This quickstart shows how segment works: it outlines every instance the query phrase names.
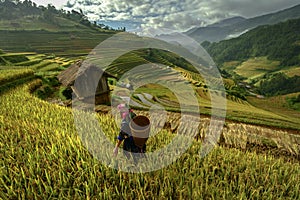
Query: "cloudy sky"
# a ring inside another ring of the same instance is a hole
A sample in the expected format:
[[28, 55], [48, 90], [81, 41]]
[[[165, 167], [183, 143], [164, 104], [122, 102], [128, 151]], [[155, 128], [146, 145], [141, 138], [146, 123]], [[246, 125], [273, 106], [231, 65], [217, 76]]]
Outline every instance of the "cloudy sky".
[[213, 23], [222, 19], [237, 16], [252, 17], [280, 10], [299, 4], [299, 0], [225, 0], [139, 0], [141, 1], [133, 0], [56, 0], [52, 1], [40, 0], [32, 0], [40, 5], [46, 5], [50, 3], [59, 8], [63, 8], [67, 10], [75, 9], [76, 10], [82, 9], [84, 13], [88, 16], [90, 20], [96, 20], [114, 27], [124, 26], [128, 29], [126, 30], [156, 28], [166, 28], [178, 31], [184, 31], [192, 28], [196, 26], [204, 26]]

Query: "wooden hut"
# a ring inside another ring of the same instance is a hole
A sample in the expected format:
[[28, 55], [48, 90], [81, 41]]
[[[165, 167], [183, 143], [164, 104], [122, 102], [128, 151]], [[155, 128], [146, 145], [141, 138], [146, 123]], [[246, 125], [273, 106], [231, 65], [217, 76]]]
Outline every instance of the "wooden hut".
[[72, 65], [64, 71], [58, 75], [58, 79], [62, 84], [62, 85], [66, 87], [70, 87], [77, 98], [86, 103], [93, 103], [95, 99], [95, 105], [106, 104], [110, 102], [110, 91], [107, 80], [108, 77], [115, 78], [116, 77], [104, 71], [100, 68], [95, 65], [91, 64], [86, 64], [88, 63], [82, 61], [78, 61]]

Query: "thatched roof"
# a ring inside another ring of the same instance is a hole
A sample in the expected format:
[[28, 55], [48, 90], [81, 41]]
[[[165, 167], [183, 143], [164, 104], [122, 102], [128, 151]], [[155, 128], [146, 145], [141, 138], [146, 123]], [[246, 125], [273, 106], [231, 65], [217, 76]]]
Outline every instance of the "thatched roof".
[[107, 77], [116, 78], [116, 77], [104, 71], [99, 67], [96, 66], [96, 65], [84, 63], [84, 66], [82, 60], [79, 60], [73, 64], [64, 71], [60, 73], [57, 77], [60, 82], [65, 86], [70, 86], [74, 85], [75, 79], [85, 74], [88, 69], [90, 74], [93, 71], [95, 71], [95, 73], [100, 74], [105, 77]]

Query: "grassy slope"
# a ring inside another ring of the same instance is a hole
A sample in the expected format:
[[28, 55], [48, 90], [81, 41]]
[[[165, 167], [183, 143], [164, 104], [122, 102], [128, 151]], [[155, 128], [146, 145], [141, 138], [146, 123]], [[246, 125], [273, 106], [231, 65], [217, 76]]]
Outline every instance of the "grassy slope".
[[[271, 106], [267, 107], [270, 105], [270, 101], [266, 100], [261, 100], [259, 104], [255, 104], [251, 102], [253, 101], [248, 102], [233, 96], [227, 95], [227, 119], [229, 119], [249, 123], [287, 128], [300, 129], [300, 123], [298, 117], [297, 111], [289, 111], [295, 114], [292, 115], [288, 114], [283, 114], [276, 109]], [[197, 96], [199, 103], [201, 113], [205, 114], [209, 114], [211, 111], [211, 107], [210, 92], [202, 86], [206, 84], [205, 83], [202, 78], [199, 74], [192, 73], [182, 69], [176, 68], [175, 69], [180, 71], [187, 80], [190, 81], [195, 91], [197, 91]], [[148, 86], [139, 89], [136, 93], [148, 93], [159, 99], [167, 101], [160, 102], [164, 106], [170, 108], [170, 110], [178, 110], [179, 106], [178, 104], [178, 100], [174, 94], [168, 89], [157, 85], [146, 85]], [[224, 81], [225, 87], [230, 88], [234, 86], [233, 82], [225, 79]], [[285, 109], [284, 107], [281, 107], [281, 111]], [[151, 99], [152, 103], [158, 103], [152, 100]], [[259, 102], [259, 99], [251, 98], [254, 99]], [[202, 84], [199, 87], [199, 82]]]
[[90, 31], [90, 28], [87, 27], [76, 22], [66, 19], [62, 17], [56, 16], [54, 20], [52, 20], [56, 23], [52, 23], [48, 21], [44, 20], [37, 16], [31, 16], [29, 17], [19, 18], [15, 19], [5, 20], [2, 19], [0, 22], [0, 30], [11, 31], [19, 31], [26, 30], [30, 31], [37, 30], [44, 30], [52, 32], [73, 31], [78, 31], [79, 29], [87, 31]]
[[299, 47], [299, 19], [268, 26], [261, 26], [246, 33], [237, 38], [232, 39], [210, 44], [204, 43], [212, 56], [222, 69], [226, 70], [229, 74], [233, 75], [234, 79], [239, 80], [243, 79], [248, 82], [250, 82], [258, 86], [265, 77], [267, 75], [274, 73], [282, 72], [291, 77], [296, 75], [300, 75], [299, 67], [299, 54], [300, 56]]
[[[9, 166], [0, 169], [0, 197], [4, 199], [9, 198], [75, 198], [79, 199], [91, 197], [103, 199], [114, 199], [122, 197], [131, 199], [156, 198], [182, 198], [186, 199], [205, 198], [223, 198], [227, 199], [254, 198], [299, 198], [299, 192], [293, 188], [299, 187], [299, 164], [287, 163], [280, 159], [258, 155], [254, 153], [246, 153], [233, 149], [216, 148], [206, 159], [200, 160], [198, 153], [202, 145], [196, 141], [192, 148], [177, 161], [167, 168], [151, 173], [137, 175], [118, 172], [109, 168], [93, 158], [82, 145], [74, 127], [72, 114], [70, 110], [46, 103], [30, 95], [28, 91], [29, 87], [24, 86], [0, 95], [1, 112], [0, 117], [0, 142], [1, 166]], [[149, 141], [148, 149], [153, 150], [162, 144], [166, 144], [174, 136], [169, 133], [163, 131], [157, 138]], [[112, 142], [117, 129], [110, 116], [101, 116], [100, 120], [106, 133], [108, 133]], [[242, 103], [238, 103], [235, 108], [246, 116], [244, 112], [254, 108], [248, 106], [241, 110]], [[40, 67], [40, 63], [32, 68], [43, 70], [49, 65]], [[54, 58], [50, 60], [65, 62], [64, 58], [58, 59]], [[31, 55], [30, 59], [37, 59], [40, 55]], [[22, 107], [19, 102], [23, 102]], [[203, 97], [208, 96], [204, 93]]]
[[[228, 62], [224, 64], [224, 69], [230, 72], [234, 72], [245, 78], [248, 83], [252, 80], [258, 80], [266, 74], [273, 73], [282, 72], [291, 77], [296, 75], [300, 75], [300, 66], [294, 66], [288, 67], [278, 70], [279, 62], [275, 61], [269, 60], [265, 57], [260, 57], [254, 58], [241, 63], [236, 61], [237, 62]], [[279, 121], [276, 120], [273, 122], [281, 124], [280, 120], [285, 121], [292, 121], [297, 124], [299, 120], [299, 112], [288, 108], [286, 104], [286, 97], [294, 95], [292, 94], [287, 95], [261, 99], [254, 97], [247, 97], [247, 100], [256, 108], [250, 111], [253, 113], [257, 113], [256, 117], [260, 118], [258, 113], [254, 110], [264, 110], [271, 113], [274, 113], [274, 118], [278, 118]], [[262, 121], [265, 119], [261, 117]]]
[[298, 66], [283, 67], [279, 67], [280, 63], [277, 61], [270, 60], [265, 57], [259, 57], [255, 58], [251, 58], [246, 61], [242, 62], [235, 61], [229, 62], [224, 63], [224, 65], [223, 69], [224, 69], [230, 73], [234, 72], [240, 76], [247, 79], [246, 80], [248, 83], [252, 80], [258, 79], [262, 78], [265, 74], [273, 73], [282, 72], [289, 76], [290, 77], [292, 77], [296, 75], [300, 76], [300, 67]]
[[[117, 199], [121, 197], [127, 199], [164, 199], [168, 198], [185, 199], [209, 199], [214, 198], [221, 199], [255, 199], [259, 198], [272, 199], [298, 199], [300, 195], [298, 188], [300, 180], [299, 179], [300, 167], [298, 163], [288, 163], [270, 156], [264, 156], [253, 153], [243, 152], [233, 149], [226, 149], [218, 147], [204, 159], [198, 158], [201, 145], [198, 141], [177, 161], [166, 168], [154, 172], [143, 174], [129, 174], [112, 170], [92, 157], [83, 146], [76, 132], [73, 122], [73, 116], [71, 110], [47, 103], [32, 96], [27, 90], [39, 83], [35, 82], [28, 86], [23, 86], [0, 95], [0, 107], [1, 111], [0, 120], [0, 144], [1, 166], [7, 166], [0, 169], [0, 198], [12, 198], [72, 198], [79, 199], [86, 198]], [[102, 115], [99, 119], [104, 132], [112, 139], [117, 131], [117, 127], [113, 125], [111, 117]], [[149, 141], [148, 148], [152, 149], [157, 144], [167, 142], [173, 137], [170, 133], [163, 132], [157, 135], [157, 140]], [[18, 102], [24, 102], [21, 107]]]
[[234, 71], [241, 76], [246, 78], [249, 80], [261, 77], [262, 76], [269, 72], [275, 71], [278, 67], [280, 63], [276, 61], [271, 61], [269, 60], [265, 57], [260, 57], [258, 58], [250, 59], [244, 62], [235, 69]]
[[249, 97], [248, 100], [251, 104], [259, 108], [265, 109], [278, 114], [287, 118], [294, 118], [295, 121], [299, 119], [300, 115], [300, 112], [289, 108], [288, 104], [287, 103], [287, 98], [293, 97], [298, 95], [300, 93], [295, 93], [297, 94], [291, 94], [273, 97], [271, 97], [264, 99], [260, 99], [252, 97]]
[[35, 16], [29, 16], [22, 18], [6, 20], [0, 20], [0, 48], [6, 51], [19, 52], [28, 52], [48, 53], [46, 54], [54, 53], [58, 55], [65, 55], [74, 56], [87, 55], [94, 47], [107, 38], [116, 33], [115, 31], [110, 31], [97, 28], [92, 28], [66, 18], [56, 15], [52, 21], [47, 21], [37, 15]]
[[62, 56], [75, 56], [86, 55], [95, 47], [101, 42], [106, 39], [112, 35], [112, 33], [102, 32], [87, 32], [83, 31], [69, 32], [56, 32], [34, 31], [14, 31], [12, 32], [0, 31], [0, 40], [1, 48], [6, 51], [19, 52], [34, 52], [51, 54], [52, 53]]
[[[264, 107], [260, 105], [256, 104], [250, 105], [252, 104], [237, 98], [231, 97], [227, 100], [226, 115], [227, 119], [246, 123], [272, 126], [282, 128], [287, 128], [300, 129], [299, 114], [295, 111], [291, 111], [293, 115], [284, 114], [275, 110], [271, 107]], [[179, 109], [178, 100], [170, 90], [155, 86], [156, 88], [152, 86], [148, 86], [147, 88], [142, 88], [136, 91], [136, 93], [146, 93], [150, 94], [154, 96], [160, 100], [158, 103], [169, 109], [171, 111], [175, 111]], [[201, 114], [211, 114], [211, 105], [209, 97], [207, 92], [202, 92], [198, 90], [198, 98], [200, 110]], [[270, 103], [266, 100], [262, 105], [267, 105]], [[153, 100], [149, 101], [155, 104], [157, 102]]]
[[264, 75], [268, 75], [278, 73], [283, 73], [289, 77], [300, 76], [300, 66], [296, 65], [294, 66], [284, 67], [280, 67], [278, 61], [271, 60], [266, 57], [255, 57], [257, 58], [252, 58], [245, 61], [244, 62], [234, 61], [224, 63], [223, 68], [224, 69], [228, 72], [233, 75], [236, 74], [240, 76], [246, 80], [248, 82], [255, 81], [253, 82], [259, 84], [259, 80], [262, 80], [264, 77]]

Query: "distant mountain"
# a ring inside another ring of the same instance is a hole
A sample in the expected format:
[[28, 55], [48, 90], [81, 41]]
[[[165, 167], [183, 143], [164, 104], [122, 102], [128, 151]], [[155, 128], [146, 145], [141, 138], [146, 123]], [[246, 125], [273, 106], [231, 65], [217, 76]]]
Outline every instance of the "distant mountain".
[[208, 31], [209, 27], [211, 30], [220, 30], [217, 28], [220, 28], [232, 25], [236, 23], [241, 22], [247, 19], [239, 16], [231, 18], [230, 18], [229, 18], [218, 22], [207, 26], [205, 27], [196, 27], [189, 30], [184, 34], [188, 34], [186, 35], [194, 34], [192, 33], [198, 30], [196, 29], [200, 29], [204, 31], [205, 31], [206, 28]]
[[231, 34], [229, 27], [198, 27], [200, 28], [195, 28], [185, 33], [197, 41], [201, 43], [205, 41], [209, 41], [212, 42], [216, 41], [220, 41], [224, 39], [229, 35]]
[[215, 24], [204, 27], [194, 28], [186, 32], [189, 36], [193, 38], [199, 42], [208, 41], [213, 42], [217, 42], [226, 39], [237, 37], [248, 31], [261, 25], [270, 25], [285, 21], [291, 19], [295, 19], [300, 18], [300, 4], [296, 6], [277, 12], [269, 14], [248, 19], [243, 19], [245, 18], [238, 17], [227, 19]]
[[240, 16], [236, 16], [236, 17], [229, 18], [213, 24], [207, 26], [210, 27], [224, 27], [234, 25], [234, 24], [243, 22], [248, 19], [245, 18]]
[[275, 60], [280, 61], [280, 66], [285, 66], [300, 65], [300, 18], [298, 19], [291, 20], [274, 25], [266, 25], [258, 27], [248, 32], [237, 38], [212, 43], [206, 42], [202, 43], [203, 46], [219, 65], [221, 65], [225, 62], [236, 61], [244, 61], [250, 58], [265, 56], [271, 60]]

